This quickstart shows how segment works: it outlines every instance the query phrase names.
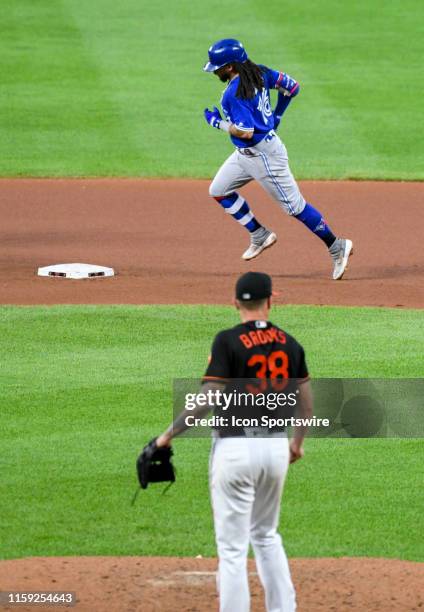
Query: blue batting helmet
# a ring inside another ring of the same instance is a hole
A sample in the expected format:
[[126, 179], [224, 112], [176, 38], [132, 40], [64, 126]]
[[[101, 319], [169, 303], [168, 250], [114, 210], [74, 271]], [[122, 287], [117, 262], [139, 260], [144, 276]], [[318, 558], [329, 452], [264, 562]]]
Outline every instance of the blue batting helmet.
[[223, 39], [213, 44], [208, 50], [209, 60], [202, 69], [207, 72], [213, 72], [219, 68], [232, 62], [244, 62], [249, 58], [241, 42], [234, 39]]

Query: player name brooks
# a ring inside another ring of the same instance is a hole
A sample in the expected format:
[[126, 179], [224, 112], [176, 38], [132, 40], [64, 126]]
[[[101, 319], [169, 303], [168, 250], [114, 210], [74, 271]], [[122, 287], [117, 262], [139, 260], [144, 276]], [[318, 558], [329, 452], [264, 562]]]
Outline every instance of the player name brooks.
[[24, 604], [26, 605], [61, 606], [69, 607], [76, 605], [76, 596], [75, 592], [49, 591], [41, 591], [37, 592], [27, 591], [0, 591], [0, 605], [17, 606]]

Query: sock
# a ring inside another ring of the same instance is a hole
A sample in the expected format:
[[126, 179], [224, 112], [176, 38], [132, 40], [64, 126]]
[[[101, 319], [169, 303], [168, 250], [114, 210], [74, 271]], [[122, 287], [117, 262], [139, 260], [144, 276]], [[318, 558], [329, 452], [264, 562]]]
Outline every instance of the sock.
[[216, 197], [214, 199], [219, 202], [224, 209], [226, 213], [228, 213], [251, 233], [262, 227], [260, 223], [256, 219], [254, 215], [251, 211], [248, 204], [244, 198], [237, 193], [234, 192], [226, 196]]
[[337, 237], [334, 235], [319, 211], [314, 208], [310, 203], [306, 203], [304, 210], [299, 214], [294, 217], [299, 220], [309, 229], [322, 240], [324, 241], [328, 248], [333, 244]]
[[254, 244], [261, 244], [265, 239], [271, 232], [264, 227], [265, 226], [260, 226], [258, 229], [253, 232], [251, 232], [251, 242]]
[[329, 249], [330, 254], [335, 255], [337, 255], [342, 247], [343, 247], [343, 243], [342, 239], [338, 238], [334, 241], [334, 242]]

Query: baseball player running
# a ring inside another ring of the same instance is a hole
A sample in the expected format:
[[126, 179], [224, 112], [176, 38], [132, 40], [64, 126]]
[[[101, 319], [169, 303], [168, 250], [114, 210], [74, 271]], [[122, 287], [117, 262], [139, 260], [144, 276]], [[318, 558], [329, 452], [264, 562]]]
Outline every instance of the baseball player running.
[[[224, 163], [211, 183], [209, 193], [235, 220], [247, 229], [250, 234], [250, 246], [241, 257], [246, 261], [255, 258], [265, 249], [271, 247], [277, 240], [276, 234], [262, 225], [256, 218], [246, 200], [236, 191], [253, 179], [257, 180], [287, 213], [301, 222], [325, 243], [333, 260], [333, 280], [341, 279], [347, 267], [349, 257], [353, 252], [352, 240], [336, 237], [318, 210], [304, 199], [290, 170], [286, 148], [276, 133], [283, 114], [291, 101], [299, 92], [299, 84], [287, 74], [256, 64], [250, 60], [241, 42], [233, 39], [222, 39], [209, 48], [209, 60], [204, 67], [205, 72], [213, 72], [222, 82], [229, 82], [221, 97], [221, 105], [225, 116], [224, 120], [216, 106], [213, 110], [205, 109], [204, 116], [210, 126], [228, 132], [236, 149]], [[276, 89], [278, 93], [276, 108], [271, 110], [269, 89]]]
[[[290, 444], [284, 429], [253, 428], [238, 425], [231, 429], [218, 426], [214, 429], [210, 466], [210, 484], [216, 540], [219, 559], [218, 586], [221, 612], [247, 612], [250, 607], [247, 567], [249, 541], [253, 547], [259, 576], [265, 591], [266, 609], [270, 612], [292, 612], [296, 609], [295, 594], [286, 557], [280, 536], [277, 531], [281, 496], [288, 466], [303, 456], [303, 440], [307, 428], [296, 427]], [[202, 393], [225, 389], [232, 379], [253, 379], [261, 386], [265, 383], [275, 386], [287, 384], [295, 378], [298, 391], [297, 407], [301, 416], [312, 417], [312, 397], [303, 348], [293, 337], [269, 321], [268, 316], [271, 305], [272, 286], [270, 277], [264, 273], [250, 272], [240, 277], [236, 285], [236, 304], [242, 323], [217, 334], [213, 343], [210, 361], [203, 380]], [[156, 439], [157, 448], [169, 446], [172, 438], [187, 428], [185, 418], [189, 415], [204, 416], [211, 407], [197, 406], [195, 413], [184, 410], [168, 430]]]

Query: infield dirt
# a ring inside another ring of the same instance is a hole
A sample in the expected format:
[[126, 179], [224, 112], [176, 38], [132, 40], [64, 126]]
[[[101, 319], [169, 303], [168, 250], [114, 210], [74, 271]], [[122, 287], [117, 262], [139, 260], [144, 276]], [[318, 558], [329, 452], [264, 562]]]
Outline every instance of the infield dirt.
[[[216, 560], [162, 557], [51, 557], [0, 562], [0, 581], [2, 590], [37, 591], [72, 591], [76, 593], [78, 612], [196, 612], [210, 612], [218, 609], [215, 582]], [[424, 605], [424, 564], [384, 559], [360, 558], [341, 558], [337, 559], [292, 559], [290, 563], [297, 594], [299, 612], [420, 612]], [[252, 612], [264, 612], [263, 596], [253, 561], [249, 561], [249, 576], [252, 593]], [[34, 606], [6, 606], [2, 609], [9, 612], [16, 608], [22, 611], [52, 609], [52, 607]]]
[[[239, 258], [249, 243], [247, 233], [223, 212], [220, 206], [208, 196], [208, 180], [80, 179], [1, 179], [0, 184], [0, 212], [2, 223], [0, 234], [0, 304], [80, 304], [230, 303], [236, 277], [246, 270], [262, 270], [273, 275], [275, 288], [280, 294], [276, 302], [298, 304], [362, 305], [419, 308], [424, 307], [424, 216], [422, 212], [424, 183], [364, 182], [302, 182], [303, 194], [321, 210], [336, 233], [354, 240], [355, 253], [344, 279], [338, 283], [331, 280], [331, 260], [322, 243], [295, 220], [287, 216], [257, 184], [248, 185], [242, 192], [250, 203], [259, 220], [278, 234], [278, 243], [255, 260], [247, 263]], [[37, 267], [74, 261], [114, 267], [118, 275], [110, 279], [74, 280], [36, 277]]]

